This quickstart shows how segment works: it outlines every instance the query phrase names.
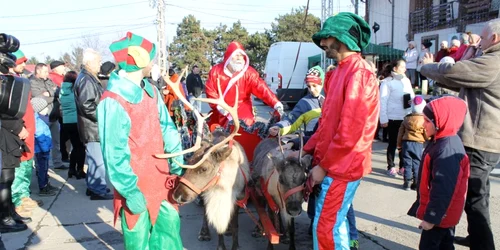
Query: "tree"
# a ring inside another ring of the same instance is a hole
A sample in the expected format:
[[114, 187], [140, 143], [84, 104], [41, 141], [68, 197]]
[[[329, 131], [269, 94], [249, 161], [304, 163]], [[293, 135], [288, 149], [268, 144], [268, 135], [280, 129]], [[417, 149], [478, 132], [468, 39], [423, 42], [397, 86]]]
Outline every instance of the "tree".
[[249, 36], [247, 42], [246, 48], [250, 61], [250, 65], [252, 65], [258, 72], [262, 73], [264, 70], [266, 60], [269, 49], [271, 45], [271, 35], [267, 32], [261, 33], [257, 32]]
[[227, 32], [223, 33], [222, 34], [222, 40], [221, 45], [224, 50], [225, 52], [225, 50], [231, 42], [236, 41], [244, 45], [247, 44], [248, 37], [249, 35], [247, 30], [243, 27], [242, 26], [240, 21], [236, 21], [238, 22], [233, 23], [233, 25]]
[[182, 22], [178, 25], [176, 35], [173, 40], [173, 41], [169, 46], [169, 61], [181, 69], [188, 65], [191, 66], [198, 65], [203, 72], [207, 72], [210, 68], [210, 64], [207, 58], [210, 49], [208, 45], [208, 40], [201, 28], [200, 23], [193, 15], [189, 15], [183, 18]]
[[47, 64], [47, 65], [56, 60], [49, 55], [48, 54], [45, 58], [45, 64]]
[[26, 64], [31, 64], [35, 65], [41, 62], [34, 56], [33, 56], [31, 57], [30, 57], [28, 61], [27, 60]]
[[221, 24], [218, 26], [213, 30], [204, 30], [205, 37], [207, 38], [207, 45], [208, 49], [206, 55], [208, 61], [210, 62], [211, 66], [213, 66], [221, 62], [222, 60], [225, 49], [222, 45], [222, 40], [223, 34], [227, 32], [227, 26]]
[[307, 15], [306, 25], [304, 25], [305, 9], [303, 6], [298, 9], [292, 9], [292, 13], [281, 15], [274, 20], [277, 21], [272, 23], [270, 32], [271, 36], [273, 42], [285, 41], [306, 42], [311, 42], [313, 34], [320, 30], [321, 22], [319, 18], [311, 14]]

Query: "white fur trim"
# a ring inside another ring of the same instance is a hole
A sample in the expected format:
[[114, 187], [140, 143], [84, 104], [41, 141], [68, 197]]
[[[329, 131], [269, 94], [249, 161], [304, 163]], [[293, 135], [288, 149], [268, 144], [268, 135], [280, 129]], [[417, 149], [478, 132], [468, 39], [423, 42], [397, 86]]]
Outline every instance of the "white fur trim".
[[278, 110], [278, 108], [284, 109], [282, 108], [284, 108], [282, 103], [281, 102], [277, 102], [274, 106], [273, 108], [276, 110]]
[[[224, 89], [223, 97], [225, 97], [228, 92], [237, 81], [244, 75], [247, 70], [249, 66], [249, 58], [247, 54], [241, 49], [236, 49], [236, 50], [232, 52], [228, 59], [224, 64], [224, 71], [228, 76], [232, 77], [229, 82], [225, 90]], [[237, 75], [233, 77], [232, 76], [229, 71], [226, 70], [228, 64], [235, 53], [240, 53], [244, 55], [246, 60], [245, 61], [245, 65], [243, 69]]]

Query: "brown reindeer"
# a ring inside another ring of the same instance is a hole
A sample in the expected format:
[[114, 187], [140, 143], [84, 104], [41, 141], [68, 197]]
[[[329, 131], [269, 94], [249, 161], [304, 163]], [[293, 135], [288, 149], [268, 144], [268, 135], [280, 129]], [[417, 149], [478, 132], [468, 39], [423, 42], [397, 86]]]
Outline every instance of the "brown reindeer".
[[[257, 183], [256, 187], [260, 187], [262, 192], [266, 198], [268, 213], [278, 231], [283, 223], [283, 232], [280, 238], [281, 242], [289, 245], [289, 250], [295, 250], [295, 229], [294, 218], [301, 214], [304, 197], [303, 190], [307, 179], [306, 170], [310, 167], [312, 157], [308, 155], [299, 158], [293, 157], [288, 157], [287, 154], [280, 145], [280, 138], [268, 138], [259, 143], [254, 152], [254, 157], [252, 179]], [[273, 250], [273, 245], [269, 242], [267, 250]], [[278, 212], [281, 217], [276, 217]]]
[[[201, 241], [211, 240], [208, 225], [210, 224], [215, 228], [219, 237], [217, 250], [226, 249], [223, 234], [227, 231], [230, 224], [233, 239], [232, 250], [238, 249], [238, 210], [237, 201], [245, 198], [245, 188], [249, 172], [249, 164], [244, 151], [240, 144], [233, 140], [239, 128], [239, 122], [237, 112], [237, 95], [234, 108], [225, 103], [219, 82], [218, 86], [220, 99], [210, 99], [202, 98], [196, 99], [204, 102], [216, 104], [227, 110], [234, 120], [234, 130], [229, 134], [219, 131], [214, 132], [202, 139], [198, 135], [195, 145], [191, 148], [178, 153], [158, 155], [156, 156], [162, 158], [169, 158], [191, 152], [195, 152], [188, 161], [188, 165], [181, 165], [186, 170], [173, 194], [173, 199], [180, 204], [191, 203], [197, 196], [201, 194], [205, 204], [204, 219], [198, 238]], [[173, 83], [167, 77], [166, 81], [175, 91], [180, 91], [179, 82]], [[198, 122], [198, 131], [200, 136], [204, 120], [197, 112]], [[184, 97], [181, 100], [190, 106]]]

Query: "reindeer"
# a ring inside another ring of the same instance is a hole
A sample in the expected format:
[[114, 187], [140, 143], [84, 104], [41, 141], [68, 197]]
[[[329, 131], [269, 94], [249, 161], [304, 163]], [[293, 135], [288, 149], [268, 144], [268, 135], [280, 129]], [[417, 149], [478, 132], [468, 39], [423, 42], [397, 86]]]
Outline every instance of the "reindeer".
[[[306, 171], [310, 166], [312, 158], [310, 155], [296, 157], [288, 157], [286, 153], [281, 146], [281, 138], [268, 138], [259, 143], [254, 152], [254, 157], [252, 178], [255, 183], [257, 183], [256, 187], [260, 187], [263, 194], [271, 197], [265, 197], [268, 204], [268, 213], [277, 230], [281, 227], [280, 218], [284, 227], [284, 231], [281, 238], [281, 242], [289, 245], [289, 250], [295, 250], [295, 231], [294, 218], [302, 213], [302, 203], [304, 199], [304, 195], [303, 191], [307, 178]], [[267, 250], [273, 250], [273, 245], [269, 242]], [[280, 217], [276, 216], [279, 211]]]
[[[236, 202], [245, 198], [246, 194], [245, 190], [247, 179], [249, 175], [249, 164], [242, 146], [232, 138], [237, 135], [240, 126], [237, 114], [238, 102], [238, 95], [233, 108], [225, 103], [219, 81], [218, 83], [219, 99], [212, 99], [200, 98], [195, 100], [216, 104], [228, 111], [234, 121], [234, 129], [229, 135], [221, 131], [214, 131], [205, 138], [197, 137], [194, 147], [177, 153], [156, 155], [160, 158], [170, 158], [188, 153], [195, 153], [188, 160], [188, 165], [179, 164], [187, 170], [179, 180], [179, 184], [173, 194], [173, 199], [180, 204], [191, 203], [197, 196], [201, 194], [205, 204], [204, 219], [198, 238], [201, 242], [211, 240], [208, 224], [212, 225], [216, 230], [218, 235], [218, 250], [226, 249], [223, 235], [231, 224], [232, 242], [232, 250], [238, 249], [238, 215], [239, 207]], [[172, 83], [167, 77], [165, 81], [172, 87], [177, 96], [194, 111], [198, 122], [197, 127], [198, 135], [201, 135], [204, 119], [180, 93], [179, 82]]]

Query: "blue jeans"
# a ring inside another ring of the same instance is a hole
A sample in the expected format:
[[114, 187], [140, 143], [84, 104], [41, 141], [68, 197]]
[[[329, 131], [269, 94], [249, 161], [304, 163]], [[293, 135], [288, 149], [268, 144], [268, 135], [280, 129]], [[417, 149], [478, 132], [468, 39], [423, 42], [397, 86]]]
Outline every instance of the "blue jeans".
[[86, 145], [86, 160], [88, 167], [87, 172], [87, 176], [86, 180], [88, 189], [94, 193], [99, 195], [103, 195], [107, 193], [106, 191], [107, 187], [106, 180], [106, 172], [105, 168], [101, 149], [100, 142], [88, 142]]
[[40, 190], [46, 187], [48, 183], [48, 173], [50, 156], [50, 152], [41, 152], [35, 154], [36, 162], [36, 170], [38, 179], [38, 183], [39, 187]]
[[412, 141], [402, 141], [402, 156], [404, 171], [404, 176], [405, 180], [409, 181], [413, 179], [414, 180], [418, 180], [418, 175], [421, 159], [423, 152], [423, 143], [416, 142]]

